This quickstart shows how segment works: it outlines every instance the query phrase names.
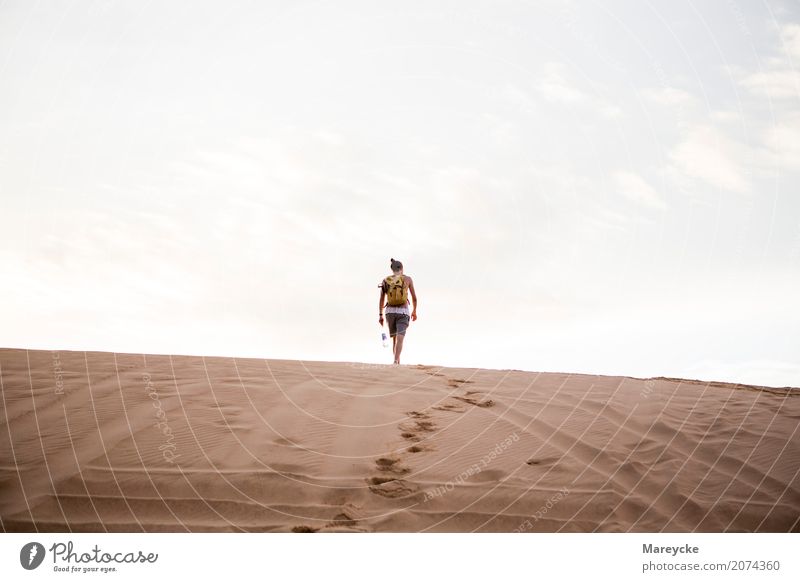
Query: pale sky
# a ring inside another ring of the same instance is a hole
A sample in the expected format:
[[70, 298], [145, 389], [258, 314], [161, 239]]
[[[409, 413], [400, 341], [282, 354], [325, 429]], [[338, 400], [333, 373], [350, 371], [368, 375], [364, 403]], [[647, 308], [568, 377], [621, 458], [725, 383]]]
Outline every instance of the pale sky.
[[378, 285], [392, 256], [403, 261], [419, 292], [419, 319], [409, 329], [403, 363], [736, 381], [776, 386], [800, 386], [800, 4], [790, 1], [434, 2], [10, 1], [0, 3], [0, 346], [390, 363], [377, 322]]

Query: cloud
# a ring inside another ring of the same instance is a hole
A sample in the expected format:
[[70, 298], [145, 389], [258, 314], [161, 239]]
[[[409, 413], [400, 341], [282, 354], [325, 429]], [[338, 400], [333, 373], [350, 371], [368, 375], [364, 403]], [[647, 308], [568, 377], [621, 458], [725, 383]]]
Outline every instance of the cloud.
[[795, 114], [782, 122], [766, 130], [764, 140], [768, 162], [775, 166], [796, 169], [800, 168], [800, 114]]
[[[762, 172], [772, 172], [782, 169], [800, 169], [800, 115], [796, 106], [800, 98], [800, 24], [790, 23], [779, 28], [779, 50], [769, 57], [762, 59], [764, 65], [761, 70], [748, 72], [732, 66], [728, 71], [739, 79], [739, 83], [752, 94], [769, 99], [767, 103], [756, 101], [753, 105], [769, 115], [769, 120], [746, 114], [746, 108], [739, 111], [720, 111], [712, 113], [712, 119], [726, 124], [733, 122], [755, 128], [754, 134], [758, 139], [751, 150], [753, 167]], [[703, 174], [705, 179], [732, 190], [742, 190], [746, 187], [743, 177], [728, 163], [737, 160], [732, 141], [723, 139], [717, 134], [720, 139], [718, 154], [704, 153], [706, 159], [717, 159], [715, 164], [703, 171], [686, 159], [694, 152], [691, 144], [683, 146], [686, 151], [676, 152], [676, 159], [683, 162], [683, 167], [696, 175]]]
[[800, 24], [791, 23], [791, 24], [784, 25], [781, 31], [781, 36], [786, 53], [793, 59], [800, 59]]
[[656, 88], [646, 89], [642, 91], [642, 95], [648, 100], [660, 105], [671, 106], [681, 106], [693, 104], [695, 99], [692, 94], [684, 90], [673, 87]]
[[558, 63], [547, 63], [545, 66], [544, 75], [539, 84], [539, 92], [547, 99], [554, 102], [579, 103], [585, 103], [588, 99], [587, 95], [568, 82], [564, 73], [564, 66]]
[[775, 99], [788, 99], [800, 97], [800, 74], [797, 69], [800, 59], [800, 24], [788, 24], [781, 27], [780, 34], [783, 50], [781, 55], [767, 60], [767, 66], [765, 70], [751, 73], [741, 78], [740, 83], [753, 93]]
[[782, 69], [778, 70], [772, 70], [750, 74], [743, 78], [741, 84], [752, 92], [758, 94], [775, 99], [782, 99], [796, 97], [800, 97], [800, 74], [794, 70], [788, 69]]
[[729, 124], [738, 122], [741, 123], [744, 116], [741, 111], [723, 110], [718, 110], [710, 113], [710, 118], [714, 121], [721, 124]]
[[621, 109], [617, 106], [601, 98], [590, 95], [580, 89], [567, 77], [566, 68], [563, 64], [552, 62], [545, 64], [542, 78], [538, 85], [538, 93], [548, 101], [556, 103], [562, 103], [587, 107], [607, 118], [613, 118], [620, 115]]
[[517, 108], [524, 113], [531, 114], [535, 112], [538, 108], [536, 102], [528, 92], [516, 85], [508, 83], [500, 92], [500, 96], [503, 100]]
[[637, 174], [631, 172], [621, 171], [614, 172], [614, 178], [620, 193], [625, 197], [632, 201], [651, 208], [664, 209], [668, 206], [655, 189]]
[[707, 126], [697, 126], [689, 131], [687, 138], [676, 146], [670, 153], [670, 157], [677, 168], [688, 175], [700, 179], [713, 186], [726, 190], [737, 192], [745, 192], [749, 190], [749, 183], [741, 169], [739, 161], [743, 158], [740, 146], [714, 128]]

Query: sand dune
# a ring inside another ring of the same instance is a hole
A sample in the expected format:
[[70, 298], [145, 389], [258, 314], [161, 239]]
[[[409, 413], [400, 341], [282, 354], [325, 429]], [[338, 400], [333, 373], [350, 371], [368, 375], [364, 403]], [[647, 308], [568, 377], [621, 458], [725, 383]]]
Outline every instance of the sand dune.
[[0, 349], [3, 413], [0, 417], [0, 517], [4, 531], [712, 531], [800, 531], [800, 391], [660, 378], [655, 379], [420, 366], [388, 367], [369, 364]]

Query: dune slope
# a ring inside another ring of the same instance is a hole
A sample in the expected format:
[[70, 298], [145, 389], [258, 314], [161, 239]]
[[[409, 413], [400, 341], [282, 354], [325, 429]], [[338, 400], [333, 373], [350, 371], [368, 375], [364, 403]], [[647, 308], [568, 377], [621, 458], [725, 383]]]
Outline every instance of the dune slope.
[[2, 388], [0, 442], [0, 524], [4, 531], [541, 531], [800, 531], [800, 391], [666, 378], [645, 379], [560, 373], [228, 358], [5, 349], [0, 350]]

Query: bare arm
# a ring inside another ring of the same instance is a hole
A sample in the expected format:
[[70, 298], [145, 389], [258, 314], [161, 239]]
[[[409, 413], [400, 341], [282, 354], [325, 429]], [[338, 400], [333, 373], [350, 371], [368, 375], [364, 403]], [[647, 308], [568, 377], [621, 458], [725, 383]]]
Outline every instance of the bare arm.
[[409, 291], [411, 295], [413, 307], [412, 312], [412, 320], [416, 320], [417, 298], [413, 281], [409, 275], [408, 279], [409, 287]]
[[385, 292], [383, 288], [381, 287], [380, 297], [379, 302], [379, 323], [382, 327], [383, 323], [383, 308], [385, 301]]

